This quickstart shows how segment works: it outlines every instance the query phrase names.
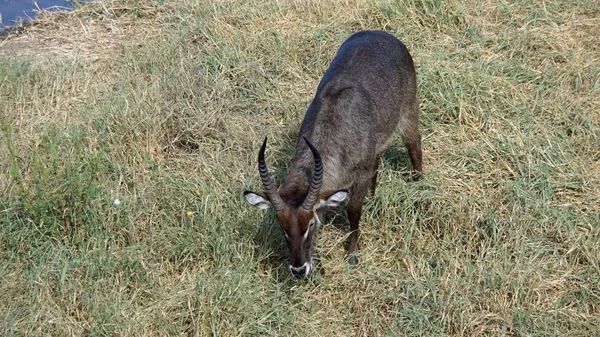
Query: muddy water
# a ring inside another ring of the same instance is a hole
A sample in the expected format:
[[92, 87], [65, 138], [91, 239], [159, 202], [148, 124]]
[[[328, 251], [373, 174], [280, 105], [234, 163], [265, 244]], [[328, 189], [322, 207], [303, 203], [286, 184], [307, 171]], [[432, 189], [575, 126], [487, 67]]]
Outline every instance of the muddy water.
[[38, 9], [55, 10], [65, 10], [72, 7], [72, 3], [66, 0], [0, 0], [0, 31], [4, 30], [6, 27], [17, 26], [34, 18]]

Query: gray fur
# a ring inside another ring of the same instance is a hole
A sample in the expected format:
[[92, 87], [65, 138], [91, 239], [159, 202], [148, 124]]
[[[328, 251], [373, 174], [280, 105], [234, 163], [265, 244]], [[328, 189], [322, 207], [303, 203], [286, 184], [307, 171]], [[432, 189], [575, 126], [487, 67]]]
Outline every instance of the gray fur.
[[[314, 163], [313, 156], [304, 137], [320, 152], [324, 171], [321, 193], [348, 189], [350, 194], [347, 210], [352, 232], [348, 246], [349, 264], [358, 262], [354, 254], [357, 248], [359, 233], [358, 225], [365, 197], [369, 191], [374, 192], [380, 153], [385, 149], [394, 133], [398, 130], [408, 150], [414, 170], [422, 172], [421, 139], [418, 123], [419, 105], [417, 95], [416, 77], [412, 59], [407, 49], [398, 39], [383, 31], [362, 31], [352, 35], [342, 44], [318, 86], [315, 96], [307, 111], [298, 134], [296, 144], [296, 154], [286, 179], [279, 192], [281, 198], [294, 215], [306, 196], [311, 179]], [[311, 256], [317, 231], [310, 231], [309, 236], [310, 247], [305, 247], [297, 241], [299, 231], [297, 221], [294, 217], [290, 224], [281, 224], [286, 230], [291, 253], [291, 269], [296, 268], [306, 262], [306, 256]]]
[[347, 188], [353, 193], [357, 192], [351, 188], [355, 183], [372, 177], [379, 163], [379, 155], [386, 147], [395, 131], [398, 130], [406, 144], [419, 155], [411, 156], [414, 170], [421, 171], [421, 155], [418, 116], [419, 105], [417, 97], [416, 78], [412, 59], [406, 47], [395, 37], [383, 31], [362, 31], [354, 34], [343, 43], [319, 85], [315, 96], [307, 111], [299, 132], [296, 143], [297, 152], [285, 183], [281, 186], [280, 193], [285, 201], [302, 200], [307, 188], [312, 172], [313, 158], [302, 137], [306, 137], [320, 151], [324, 166], [324, 181], [321, 190], [337, 190]]

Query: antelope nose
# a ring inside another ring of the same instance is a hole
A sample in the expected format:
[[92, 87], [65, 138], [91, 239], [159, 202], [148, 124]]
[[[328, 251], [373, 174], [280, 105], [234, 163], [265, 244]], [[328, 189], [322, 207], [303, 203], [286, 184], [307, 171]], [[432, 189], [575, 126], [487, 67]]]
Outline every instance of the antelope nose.
[[301, 278], [307, 277], [310, 272], [311, 267], [308, 263], [304, 263], [303, 265], [299, 267], [295, 267], [291, 265], [289, 267], [291, 273], [294, 277]]

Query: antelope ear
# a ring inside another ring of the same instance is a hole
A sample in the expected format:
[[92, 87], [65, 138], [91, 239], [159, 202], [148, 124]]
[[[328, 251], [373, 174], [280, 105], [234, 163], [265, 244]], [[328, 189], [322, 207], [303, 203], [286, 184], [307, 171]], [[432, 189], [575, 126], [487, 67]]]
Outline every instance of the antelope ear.
[[245, 191], [244, 194], [245, 199], [248, 204], [259, 209], [267, 209], [271, 207], [273, 206], [264, 192], [259, 192], [257, 193], [249, 191]]
[[325, 191], [321, 193], [320, 197], [320, 201], [317, 209], [323, 207], [335, 207], [340, 205], [347, 198], [349, 193], [348, 190], [340, 190], [336, 191]]

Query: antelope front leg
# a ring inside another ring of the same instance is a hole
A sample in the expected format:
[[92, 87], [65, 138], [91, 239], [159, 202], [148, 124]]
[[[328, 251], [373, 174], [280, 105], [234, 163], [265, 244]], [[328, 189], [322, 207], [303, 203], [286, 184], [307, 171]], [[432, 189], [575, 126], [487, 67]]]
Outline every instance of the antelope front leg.
[[377, 183], [378, 170], [380, 161], [380, 156], [377, 156], [375, 169], [374, 170], [373, 176], [372, 176], [370, 185], [369, 190], [370, 195], [374, 197]]
[[358, 242], [360, 234], [359, 225], [360, 217], [361, 219], [363, 205], [370, 181], [367, 182], [369, 183], [361, 184], [353, 189], [347, 208], [347, 213], [350, 224], [351, 233], [349, 239], [347, 258], [349, 265], [357, 265], [358, 260], [355, 254], [358, 246]]

